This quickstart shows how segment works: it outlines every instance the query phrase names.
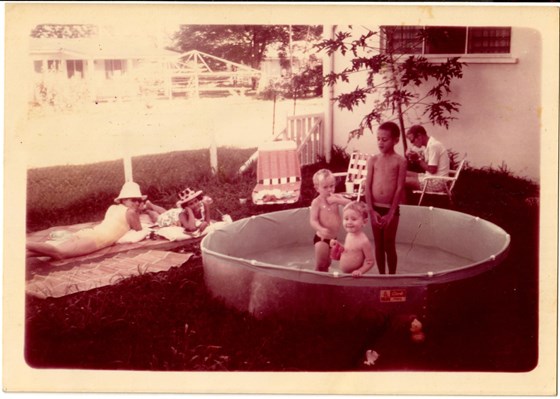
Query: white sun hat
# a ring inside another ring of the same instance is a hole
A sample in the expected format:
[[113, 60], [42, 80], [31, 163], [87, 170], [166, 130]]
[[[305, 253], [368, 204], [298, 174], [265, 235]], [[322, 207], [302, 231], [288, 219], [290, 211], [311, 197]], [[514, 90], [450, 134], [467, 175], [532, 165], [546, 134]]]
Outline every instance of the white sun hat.
[[124, 199], [133, 198], [140, 198], [144, 201], [147, 197], [146, 195], [142, 195], [138, 184], [134, 182], [125, 182], [122, 187], [119, 196], [113, 200], [117, 203]]

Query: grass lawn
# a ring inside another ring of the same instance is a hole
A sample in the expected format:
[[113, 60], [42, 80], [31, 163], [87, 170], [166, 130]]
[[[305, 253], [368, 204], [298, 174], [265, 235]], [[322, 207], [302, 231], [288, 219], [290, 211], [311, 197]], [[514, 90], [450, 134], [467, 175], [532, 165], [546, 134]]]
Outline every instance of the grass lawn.
[[[466, 167], [456, 187], [456, 209], [488, 220], [504, 228], [513, 238], [509, 258], [496, 269], [451, 288], [444, 285], [437, 288], [445, 301], [434, 304], [434, 317], [426, 327], [428, 339], [421, 345], [412, 343], [401, 329], [392, 336], [383, 333], [393, 321], [354, 320], [350, 325], [295, 322], [259, 321], [248, 314], [231, 310], [210, 295], [204, 284], [202, 263], [199, 257], [167, 272], [145, 274], [127, 279], [115, 285], [58, 298], [26, 298], [25, 358], [32, 367], [43, 368], [116, 369], [137, 370], [274, 371], [436, 370], [459, 371], [528, 371], [537, 364], [539, 187], [530, 181], [513, 176], [505, 169], [474, 169]], [[248, 198], [255, 183], [254, 168], [239, 176], [235, 172], [253, 151], [219, 148], [221, 168], [214, 177], [207, 173], [207, 152], [192, 151], [133, 158], [135, 178], [154, 202], [167, 207], [175, 201], [176, 192], [186, 185], [204, 190], [214, 198], [215, 208], [237, 219], [290, 206], [256, 207], [249, 202], [241, 205], [238, 198]], [[63, 169], [44, 168], [28, 171], [28, 232], [48, 227], [101, 219], [103, 212], [118, 192], [122, 177], [111, 162]], [[302, 200], [293, 207], [308, 206], [315, 195], [310, 176], [319, 168], [327, 166], [334, 171], [345, 170], [347, 160], [339, 151], [328, 166], [324, 162], [303, 168]], [[372, 369], [363, 364], [366, 349], [374, 349], [381, 354], [379, 360]], [[159, 171], [163, 162], [167, 171], [163, 176]], [[444, 203], [432, 203], [436, 206], [448, 206]]]

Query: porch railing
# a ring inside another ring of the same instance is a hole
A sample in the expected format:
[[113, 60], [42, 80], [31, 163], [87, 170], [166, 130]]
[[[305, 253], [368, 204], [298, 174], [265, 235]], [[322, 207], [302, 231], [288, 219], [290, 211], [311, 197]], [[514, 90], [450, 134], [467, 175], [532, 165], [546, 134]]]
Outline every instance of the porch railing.
[[[295, 142], [297, 146], [300, 159], [300, 166], [312, 164], [318, 161], [319, 157], [324, 156], [324, 119], [323, 114], [310, 114], [306, 115], [291, 116], [287, 118], [287, 127], [273, 137], [273, 141], [287, 140], [291, 140]], [[258, 150], [242, 165], [239, 171], [243, 173], [251, 163], [257, 159]]]
[[306, 115], [291, 116], [287, 118], [287, 127], [283, 132], [284, 134], [282, 138], [296, 142], [300, 156], [300, 162], [301, 166], [315, 163], [319, 157], [324, 155], [324, 141], [323, 114], [310, 114]]

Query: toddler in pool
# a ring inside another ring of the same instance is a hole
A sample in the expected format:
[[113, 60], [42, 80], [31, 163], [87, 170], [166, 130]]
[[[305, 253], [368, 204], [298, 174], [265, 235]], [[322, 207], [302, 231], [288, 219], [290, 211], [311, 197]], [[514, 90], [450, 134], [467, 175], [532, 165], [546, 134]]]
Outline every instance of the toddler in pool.
[[343, 210], [343, 226], [347, 233], [343, 246], [334, 239], [330, 243], [332, 247], [331, 254], [334, 259], [340, 259], [340, 268], [343, 273], [352, 273], [353, 276], [361, 276], [372, 268], [375, 264], [372, 244], [364, 232], [363, 229], [367, 221], [368, 212], [366, 204], [357, 201], [353, 201], [345, 206]]
[[330, 263], [330, 240], [337, 237], [341, 224], [341, 219], [339, 207], [347, 204], [351, 201], [339, 194], [335, 194], [335, 178], [331, 171], [327, 169], [321, 169], [314, 174], [313, 179], [314, 186], [319, 195], [312, 202], [310, 208], [310, 225], [316, 232], [313, 239], [315, 250], [316, 271], [328, 271]]

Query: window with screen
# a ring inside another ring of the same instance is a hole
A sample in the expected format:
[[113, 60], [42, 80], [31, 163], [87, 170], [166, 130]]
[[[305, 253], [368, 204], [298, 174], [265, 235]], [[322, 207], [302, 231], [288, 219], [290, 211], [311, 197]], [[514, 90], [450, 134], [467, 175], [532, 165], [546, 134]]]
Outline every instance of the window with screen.
[[124, 61], [122, 60], [115, 59], [113, 60], [105, 60], [105, 68], [106, 78], [110, 79], [111, 78], [117, 76], [121, 76], [124, 71]]
[[400, 54], [421, 54], [423, 51], [422, 27], [418, 26], [386, 26], [382, 28], [382, 47], [385, 51]]
[[76, 77], [83, 78], [84, 75], [83, 60], [67, 60], [66, 62], [67, 70], [67, 74], [68, 78]]
[[511, 45], [511, 28], [485, 27], [469, 27], [468, 42], [468, 54], [484, 54], [509, 53]]
[[47, 66], [48, 70], [54, 71], [58, 71], [60, 68], [60, 60], [48, 60], [47, 62]]
[[381, 26], [381, 47], [383, 52], [391, 52], [395, 54], [447, 54], [452, 55], [475, 54], [509, 54], [511, 50], [511, 27], [458, 27], [436, 26], [432, 27], [414, 26]]

